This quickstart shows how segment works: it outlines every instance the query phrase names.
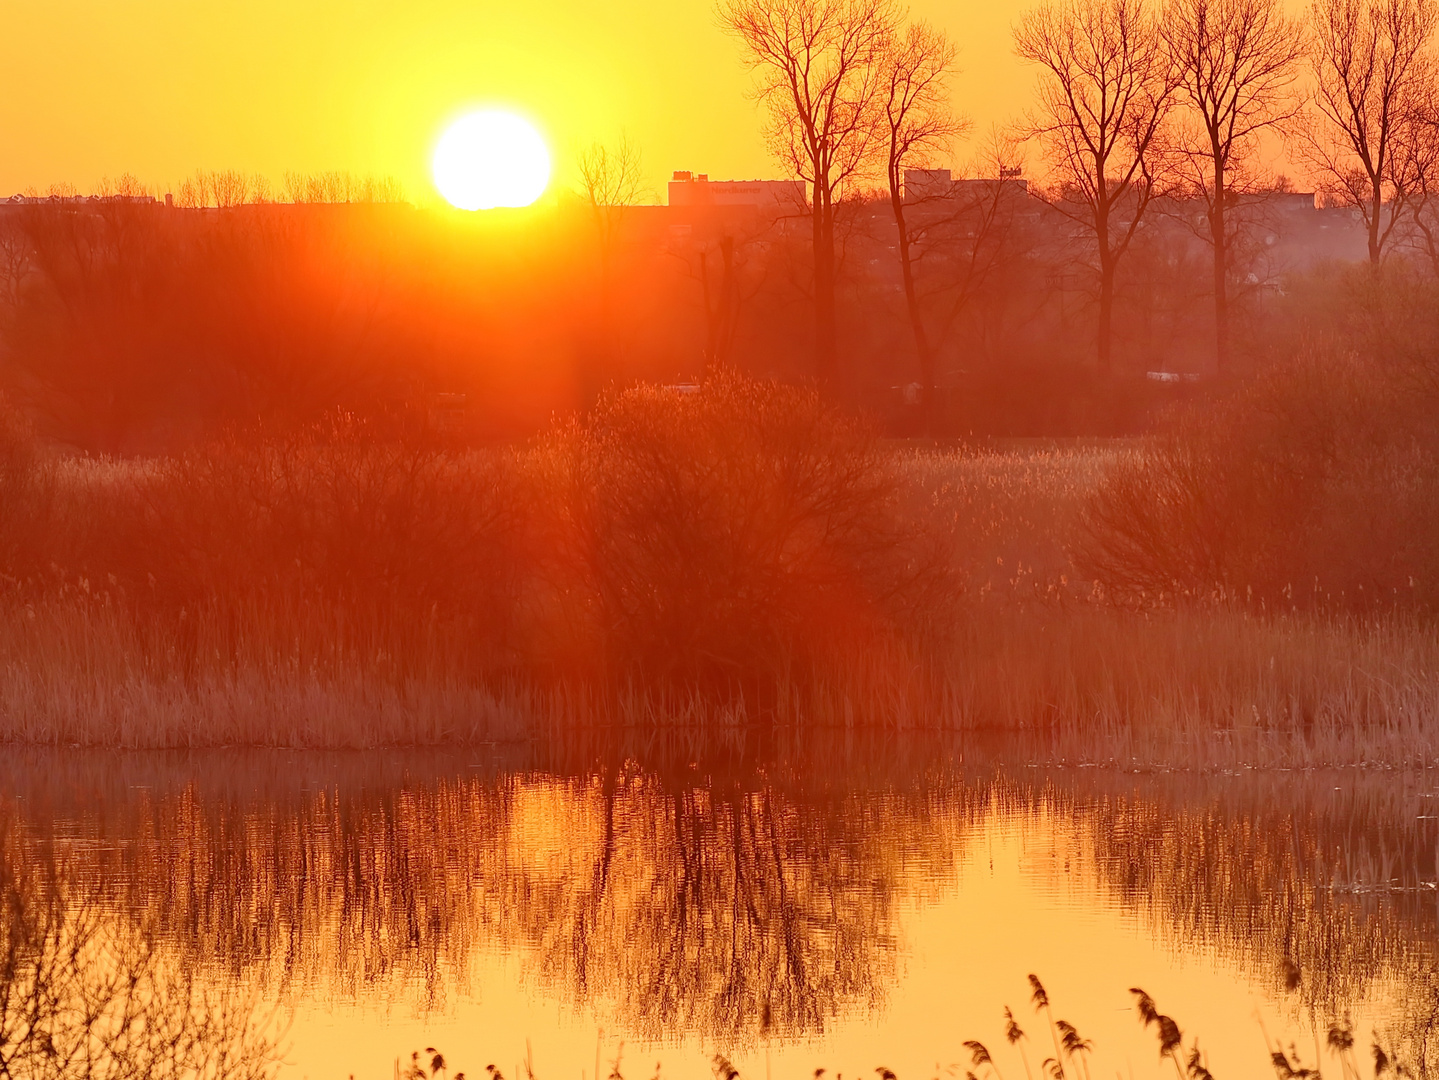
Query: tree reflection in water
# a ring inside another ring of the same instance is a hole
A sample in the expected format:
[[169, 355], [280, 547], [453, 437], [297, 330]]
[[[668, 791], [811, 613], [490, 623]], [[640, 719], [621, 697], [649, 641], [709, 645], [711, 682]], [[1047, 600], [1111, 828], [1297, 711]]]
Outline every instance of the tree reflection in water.
[[1361, 774], [1138, 777], [1094, 769], [1034, 771], [924, 746], [826, 755], [753, 755], [710, 766], [613, 754], [587, 766], [525, 752], [475, 768], [451, 758], [237, 755], [184, 759], [18, 759], [0, 768], [0, 787], [25, 829], [13, 862], [32, 867], [61, 856], [134, 924], [152, 928], [176, 961], [269, 993], [316, 999], [419, 995], [421, 1007], [441, 1007], [485, 953], [518, 953], [529, 978], [572, 1004], [593, 1004], [636, 1038], [695, 1033], [735, 1046], [760, 1038], [810, 1035], [879, 1007], [897, 976], [901, 908], [954, 887], [968, 840], [991, 824], [1032, 824], [1124, 906], [1140, 910], [1173, 950], [1214, 949], [1259, 978], [1276, 980], [1285, 959], [1300, 964], [1310, 1004], [1335, 1017], [1380, 977], [1409, 988], [1415, 1037], [1432, 1010], [1436, 917], [1432, 778]]
[[1143, 913], [1157, 934], [1175, 951], [1213, 950], [1249, 977], [1327, 1024], [1336, 1023], [1379, 982], [1401, 987], [1401, 1013], [1386, 1018], [1391, 1040], [1424, 1075], [1439, 1066], [1439, 826], [1433, 815], [1439, 799], [1439, 774], [1377, 770], [1247, 771], [1238, 775], [1171, 774], [1145, 778], [1087, 769], [1082, 782], [1072, 773], [1009, 788], [1005, 799], [1020, 812], [1042, 806], [1051, 843], [1116, 892], [1117, 902]]
[[396, 785], [325, 785], [258, 796], [208, 791], [205, 781], [187, 780], [129, 801], [124, 816], [92, 814], [76, 852], [126, 909], [163, 924], [182, 956], [275, 992], [332, 999], [422, 991], [422, 1006], [437, 1007], [460, 989], [478, 951], [520, 951], [541, 983], [569, 1000], [610, 1002], [635, 1034], [656, 1037], [678, 1030], [737, 1038], [816, 1033], [842, 1012], [873, 1009], [896, 971], [896, 899], [951, 875], [957, 836], [942, 815], [937, 825], [923, 793], [801, 792], [760, 775], [728, 780], [685, 768], [669, 776], [623, 764], [568, 778], [537, 771], [452, 774]]

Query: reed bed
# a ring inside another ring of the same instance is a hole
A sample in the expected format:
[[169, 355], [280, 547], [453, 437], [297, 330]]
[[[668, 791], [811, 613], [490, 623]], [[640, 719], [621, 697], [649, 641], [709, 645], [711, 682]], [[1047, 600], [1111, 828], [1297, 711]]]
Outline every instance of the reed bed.
[[920, 450], [887, 448], [807, 392], [727, 379], [684, 401], [653, 388], [627, 392], [524, 449], [458, 449], [337, 419], [324, 430], [215, 445], [173, 460], [42, 459], [13, 432], [0, 440], [0, 556], [8, 583], [0, 600], [0, 741], [154, 748], [235, 745], [342, 748], [548, 739], [584, 727], [718, 732], [765, 727], [1024, 733], [1045, 759], [1156, 767], [1361, 765], [1413, 767], [1439, 763], [1439, 634], [1425, 614], [1397, 607], [1358, 612], [1224, 598], [1112, 597], [1074, 555], [1090, 507], [1113, 473], [1141, 466], [1147, 446], [1134, 442]]
[[944, 690], [949, 707], [968, 726], [992, 725], [1051, 733], [1051, 757], [1072, 762], [1102, 762], [1133, 766], [1353, 766], [1428, 767], [1439, 762], [1439, 637], [1432, 627], [1406, 617], [1360, 619], [1306, 614], [1268, 615], [1225, 609], [1136, 612], [1104, 606], [1065, 609], [1056, 607], [978, 613], [957, 652], [967, 662], [950, 666]]
[[[719, 732], [759, 723], [825, 730], [867, 728], [899, 731], [1006, 732], [1027, 735], [1031, 753], [1052, 761], [1144, 767], [1336, 766], [1428, 767], [1439, 763], [1439, 635], [1418, 620], [1265, 615], [1215, 610], [1138, 612], [1106, 606], [994, 602], [972, 606], [943, 654], [924, 656], [895, 644], [858, 655], [820, 677], [782, 682], [757, 699], [738, 695], [720, 701], [705, 691], [631, 685], [603, 690], [445, 666], [443, 655], [411, 668], [333, 648], [320, 615], [270, 610], [254, 640], [236, 636], [219, 621], [167, 635], [103, 601], [65, 598], [0, 607], [0, 740], [14, 742], [146, 748], [239, 745], [336, 748], [512, 741], [555, 735], [579, 725]], [[279, 624], [289, 630], [290, 652], [274, 649]]]

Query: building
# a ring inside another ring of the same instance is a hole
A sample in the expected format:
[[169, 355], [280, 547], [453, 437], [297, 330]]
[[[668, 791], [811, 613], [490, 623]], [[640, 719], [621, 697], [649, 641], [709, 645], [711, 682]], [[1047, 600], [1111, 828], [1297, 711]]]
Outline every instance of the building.
[[16, 194], [5, 198], [0, 198], [0, 206], [58, 205], [73, 206], [126, 205], [151, 205], [158, 201], [151, 195], [30, 195]]
[[695, 174], [689, 171], [675, 171], [668, 187], [668, 204], [673, 207], [704, 207], [723, 206], [750, 207], [761, 210], [797, 213], [806, 207], [806, 187], [800, 180], [711, 181], [706, 173]]
[[966, 200], [974, 200], [992, 195], [996, 184], [1003, 185], [1003, 190], [1019, 195], [1028, 194], [1028, 182], [1020, 177], [1019, 170], [1003, 169], [999, 179], [954, 179], [950, 169], [906, 169], [904, 173], [903, 198], [907, 204], [923, 200], [956, 198]]

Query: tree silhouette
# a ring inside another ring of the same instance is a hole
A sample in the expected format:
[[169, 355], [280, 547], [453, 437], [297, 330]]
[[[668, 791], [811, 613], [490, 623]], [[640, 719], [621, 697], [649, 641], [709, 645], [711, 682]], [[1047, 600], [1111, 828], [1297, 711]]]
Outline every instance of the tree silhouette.
[[1161, 136], [1172, 103], [1175, 81], [1154, 14], [1143, 0], [1052, 0], [1024, 16], [1015, 32], [1017, 54], [1043, 68], [1039, 106], [1027, 125], [1028, 134], [1042, 144], [1058, 188], [1052, 201], [1057, 209], [1093, 234], [1100, 287], [1097, 356], [1100, 373], [1110, 372], [1115, 273], [1155, 195], [1161, 192], [1165, 160]]
[[1311, 113], [1302, 129], [1311, 164], [1326, 181], [1332, 197], [1358, 211], [1367, 229], [1369, 263], [1377, 265], [1403, 220], [1418, 187], [1411, 153], [1426, 92], [1435, 74], [1429, 46], [1437, 18], [1434, 0], [1317, 0], [1311, 11], [1315, 89]]
[[923, 161], [926, 155], [941, 149], [966, 126], [948, 107], [947, 78], [953, 67], [955, 48], [945, 35], [927, 24], [919, 23], [893, 38], [883, 55], [881, 67], [882, 133], [885, 145], [888, 192], [897, 231], [897, 243], [907, 312], [920, 367], [926, 432], [932, 429], [935, 376], [934, 347], [927, 332], [915, 278], [914, 239], [905, 216], [904, 170]]
[[1279, 0], [1169, 0], [1161, 30], [1180, 84], [1180, 91], [1201, 129], [1187, 155], [1197, 166], [1194, 186], [1206, 203], [1209, 241], [1213, 249], [1213, 279], [1217, 370], [1225, 371], [1229, 358], [1229, 301], [1227, 283], [1233, 238], [1228, 213], [1235, 196], [1244, 157], [1251, 152], [1261, 131], [1291, 117], [1296, 109], [1289, 92], [1304, 52], [1301, 25], [1287, 17]]
[[876, 110], [882, 87], [880, 62], [899, 22], [892, 0], [721, 0], [720, 19], [742, 42], [748, 63], [759, 74], [758, 95], [771, 114], [768, 135], [772, 151], [809, 187], [812, 237], [815, 376], [823, 383], [832, 384], [837, 376], [835, 212], [840, 188], [859, 177], [869, 162], [876, 132]]

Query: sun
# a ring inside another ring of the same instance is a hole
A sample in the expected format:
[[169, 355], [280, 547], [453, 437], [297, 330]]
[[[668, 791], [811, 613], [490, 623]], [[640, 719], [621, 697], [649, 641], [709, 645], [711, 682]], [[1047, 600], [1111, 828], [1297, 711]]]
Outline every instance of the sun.
[[535, 126], [515, 114], [499, 110], [486, 110], [466, 114], [449, 125], [439, 140], [432, 159], [432, 175], [436, 188], [451, 205], [466, 210], [527, 206], [536, 201], [548, 186], [551, 169], [549, 150]]

